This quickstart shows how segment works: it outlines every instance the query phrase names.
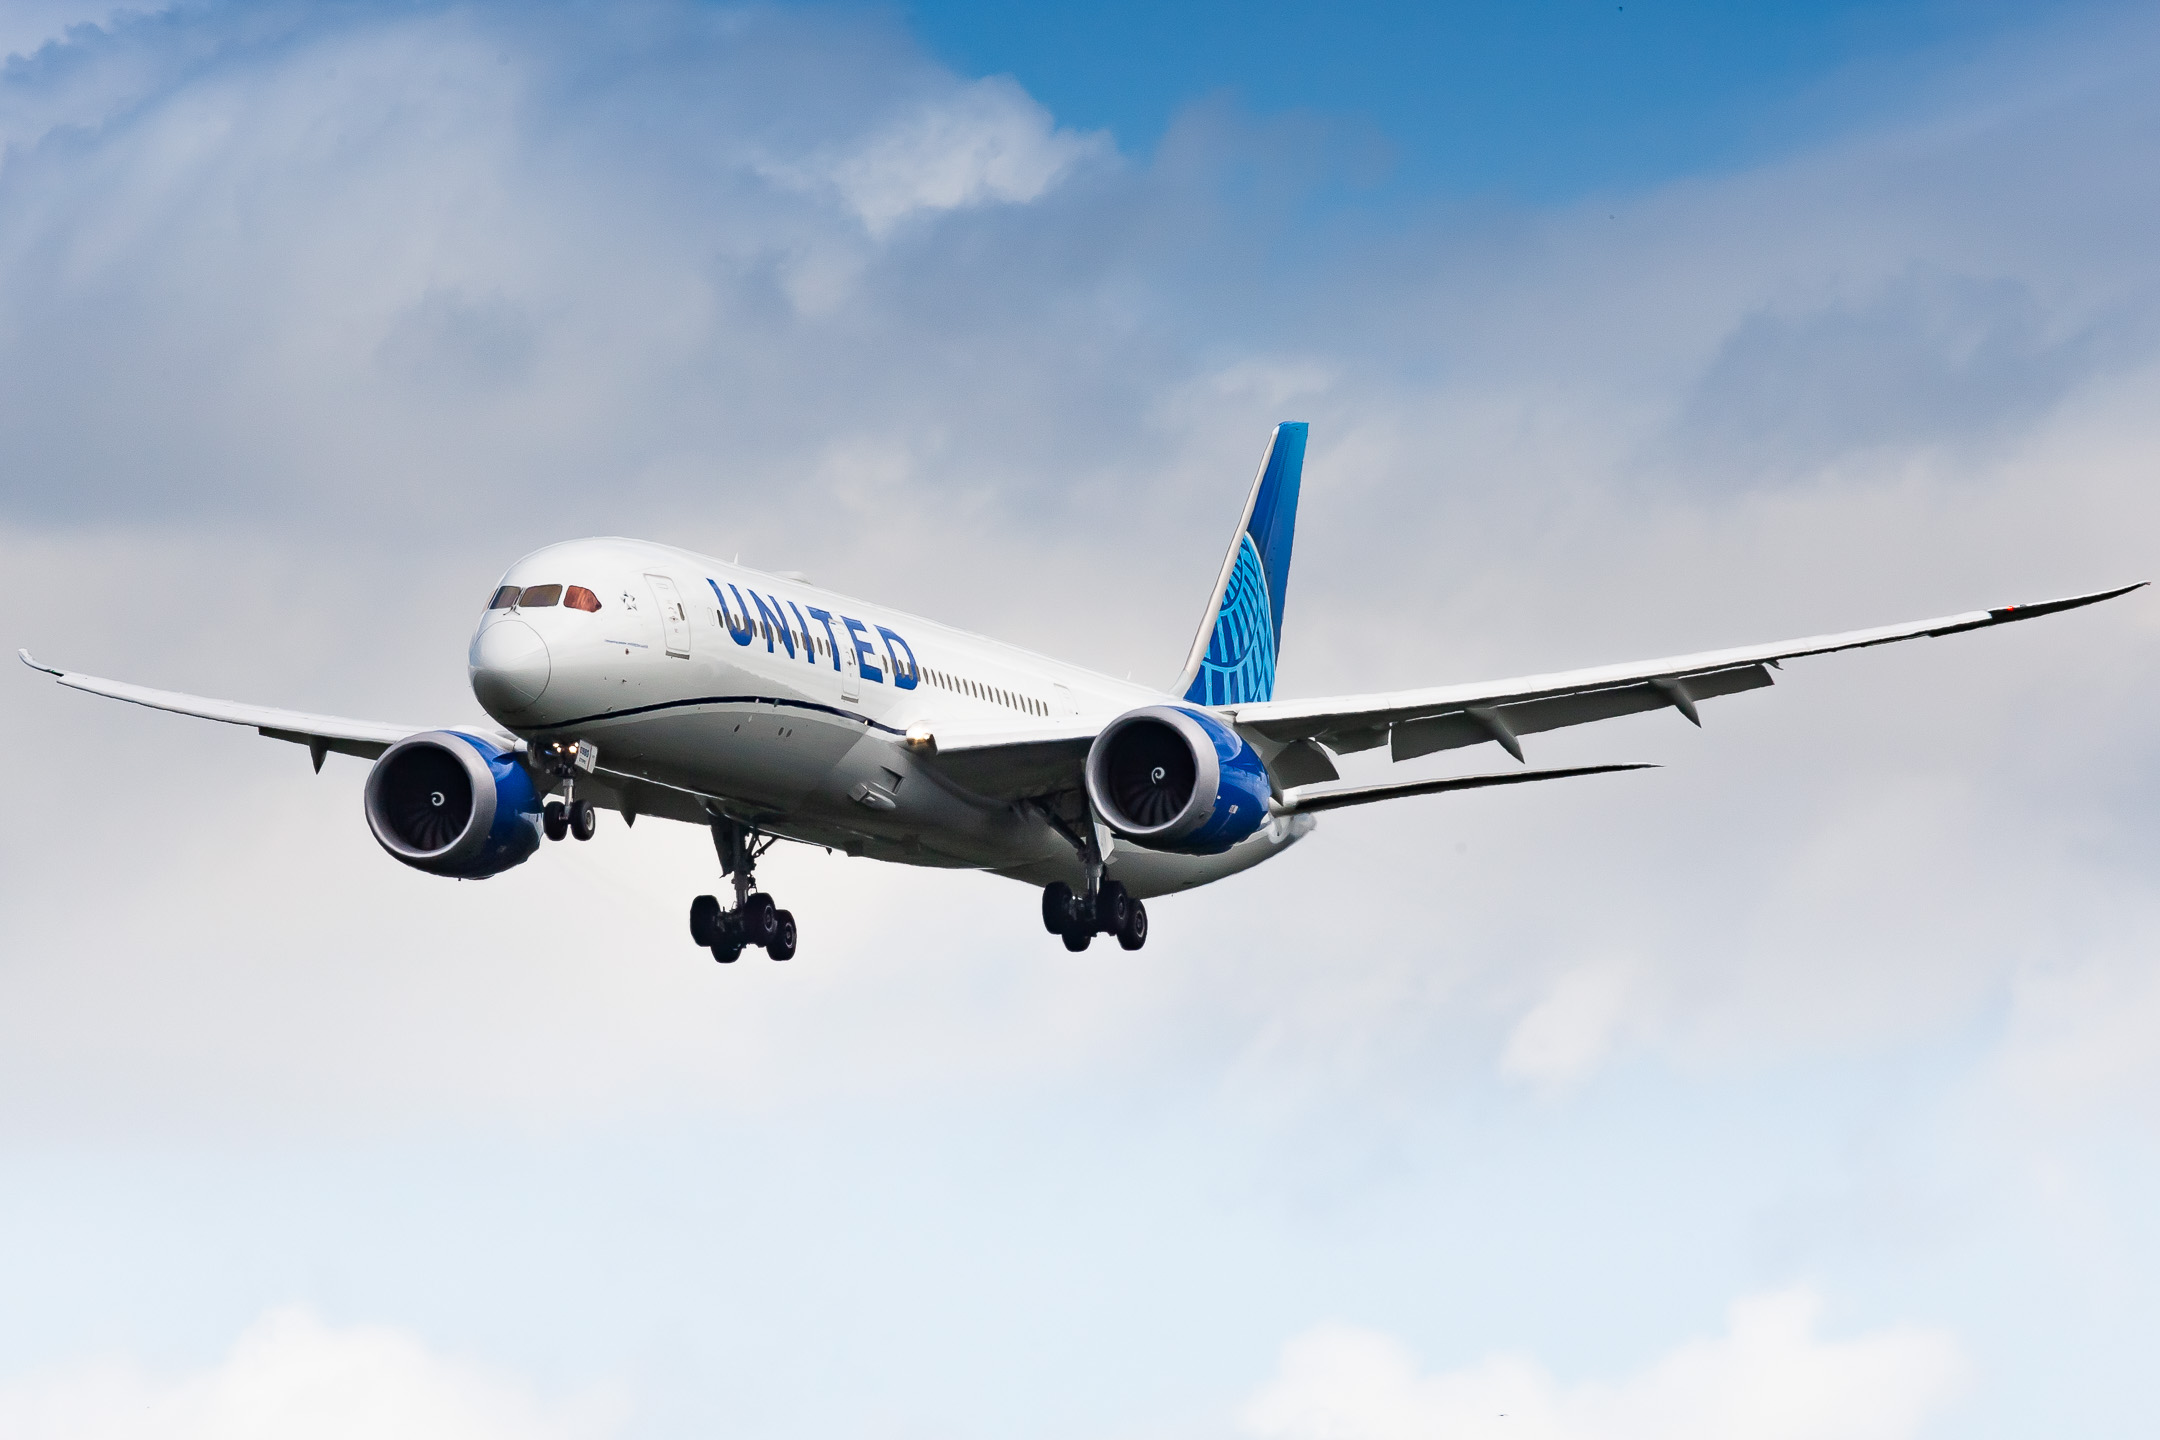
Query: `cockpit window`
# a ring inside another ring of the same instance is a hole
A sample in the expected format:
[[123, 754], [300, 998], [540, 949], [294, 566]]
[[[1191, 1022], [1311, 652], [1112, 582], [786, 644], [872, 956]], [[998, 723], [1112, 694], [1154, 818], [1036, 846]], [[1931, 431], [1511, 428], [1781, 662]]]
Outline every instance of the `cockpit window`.
[[583, 586], [571, 586], [565, 591], [562, 602], [565, 607], [587, 612], [596, 613], [601, 609], [601, 603], [593, 592]]
[[520, 608], [540, 608], [556, 605], [561, 598], [562, 588], [559, 584], [526, 587], [518, 602]]
[[491, 610], [510, 608], [517, 604], [521, 591], [518, 586], [503, 585], [494, 595], [488, 607]]

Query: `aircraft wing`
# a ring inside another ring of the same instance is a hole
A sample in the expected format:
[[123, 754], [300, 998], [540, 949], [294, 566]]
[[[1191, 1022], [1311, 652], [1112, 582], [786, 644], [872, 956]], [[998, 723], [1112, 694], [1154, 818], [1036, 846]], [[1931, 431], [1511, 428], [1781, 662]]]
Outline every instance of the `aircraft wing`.
[[1941, 636], [2048, 615], [2114, 598], [2140, 588], [2142, 584], [2033, 604], [2016, 605], [1882, 627], [1655, 660], [1496, 681], [1309, 700], [1271, 701], [1224, 707], [1221, 712], [1242, 730], [1281, 745], [1310, 740], [1336, 751], [1359, 751], [1388, 743], [1395, 761], [1491, 740], [1522, 760], [1520, 736], [1650, 710], [1673, 707], [1699, 726], [1697, 702], [1772, 685], [1771, 670], [1785, 660], [1919, 638]]
[[939, 727], [935, 733], [935, 750], [928, 763], [962, 787], [982, 796], [1016, 799], [1078, 788], [1091, 741], [1116, 716], [1115, 712], [1027, 726], [976, 729]]
[[[379, 757], [390, 745], [411, 734], [443, 727], [399, 724], [323, 716], [158, 690], [56, 669], [37, 663], [25, 649], [17, 653], [26, 666], [52, 676], [63, 686], [160, 710], [258, 729], [262, 735], [307, 746], [318, 771], [325, 753], [333, 751], [369, 759]], [[518, 748], [515, 739], [487, 727], [450, 727], [494, 738], [507, 749]]]

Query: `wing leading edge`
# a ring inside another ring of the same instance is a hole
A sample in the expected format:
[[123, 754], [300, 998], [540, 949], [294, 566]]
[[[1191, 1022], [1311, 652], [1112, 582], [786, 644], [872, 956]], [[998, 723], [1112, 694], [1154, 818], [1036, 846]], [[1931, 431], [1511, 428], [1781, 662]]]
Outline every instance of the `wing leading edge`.
[[1489, 682], [1309, 700], [1264, 702], [1223, 708], [1235, 725], [1280, 746], [1309, 739], [1336, 751], [1360, 751], [1388, 743], [1395, 761], [1491, 740], [1522, 760], [1520, 736], [1649, 710], [1673, 708], [1699, 726], [1697, 702], [1771, 685], [1771, 670], [1785, 660], [1966, 631], [2048, 615], [2108, 600], [2144, 587], [2142, 583], [2034, 604], [2009, 606], [1868, 629], [1654, 660]]
[[[325, 753], [338, 752], [372, 760], [406, 736], [441, 727], [368, 721], [303, 713], [148, 688], [57, 669], [37, 663], [26, 650], [18, 650], [24, 665], [55, 678], [60, 684], [89, 693], [165, 711], [254, 728], [262, 735], [307, 746], [318, 771]], [[507, 748], [515, 748], [517, 742], [488, 728], [477, 732], [495, 738]], [[450, 727], [471, 732], [472, 726]]]

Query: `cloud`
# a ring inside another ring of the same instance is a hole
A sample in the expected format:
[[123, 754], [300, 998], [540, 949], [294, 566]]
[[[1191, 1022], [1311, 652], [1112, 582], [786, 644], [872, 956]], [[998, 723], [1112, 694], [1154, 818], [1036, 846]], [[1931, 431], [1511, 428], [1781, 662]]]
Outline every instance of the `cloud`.
[[1500, 1058], [1501, 1072], [1517, 1078], [1551, 1085], [1574, 1080], [1594, 1070], [1610, 1053], [1637, 979], [1636, 967], [1626, 959], [1588, 962], [1557, 977], [1531, 1009], [1516, 1022]]
[[1789, 477], [1868, 449], [1948, 444], [1964, 459], [1981, 455], [2002, 437], [2026, 428], [2120, 346], [2089, 323], [2064, 333], [2049, 333], [2065, 323], [2021, 279], [1936, 273], [1924, 268], [1880, 282], [1868, 297], [1835, 299], [1787, 312], [1767, 308], [1741, 321], [1719, 348], [1676, 422], [1709, 463], [1741, 476], [1765, 469]]
[[1754, 1296], [1732, 1305], [1724, 1334], [1683, 1343], [1640, 1372], [1616, 1382], [1561, 1383], [1532, 1359], [1498, 1355], [1439, 1375], [1422, 1373], [1407, 1348], [1384, 1334], [1338, 1326], [1312, 1331], [1285, 1346], [1278, 1373], [1242, 1410], [1243, 1431], [1262, 1440], [1421, 1440], [1432, 1436], [1570, 1440], [1886, 1440], [1915, 1436], [1962, 1392], [1969, 1369], [1954, 1338], [1940, 1331], [1900, 1326], [1840, 1341], [1818, 1335], [1821, 1301], [1805, 1289]]
[[621, 1429], [620, 1405], [601, 1395], [550, 1402], [519, 1381], [434, 1354], [408, 1333], [381, 1326], [330, 1327], [302, 1308], [271, 1311], [243, 1334], [220, 1364], [192, 1374], [160, 1376], [126, 1364], [92, 1364], [0, 1382], [0, 1431], [17, 1440], [281, 1440], [301, 1434], [326, 1440], [371, 1440], [392, 1435], [419, 1440], [597, 1440]]
[[73, 27], [108, 25], [119, 17], [152, 13], [166, 7], [122, 4], [111, 0], [13, 0], [0, 11], [0, 58], [33, 53], [49, 42], [61, 41]]
[[831, 189], [856, 213], [873, 236], [883, 237], [912, 216], [997, 204], [1023, 204], [1039, 198], [1077, 166], [1111, 154], [1107, 135], [1080, 135], [1057, 127], [1049, 113], [1008, 77], [991, 77], [966, 85], [897, 116], [878, 131], [834, 151], [797, 160], [775, 159], [759, 164], [760, 171], [796, 189]]

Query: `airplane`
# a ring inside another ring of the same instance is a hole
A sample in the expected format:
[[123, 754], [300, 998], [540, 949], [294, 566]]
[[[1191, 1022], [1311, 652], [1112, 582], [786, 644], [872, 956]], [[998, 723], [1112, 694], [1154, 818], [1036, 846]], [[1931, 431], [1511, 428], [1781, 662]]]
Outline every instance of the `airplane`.
[[375, 839], [397, 861], [440, 876], [485, 879], [528, 861], [548, 841], [595, 836], [598, 808], [708, 827], [733, 904], [701, 894], [689, 906], [691, 939], [725, 964], [752, 947], [785, 961], [798, 951], [797, 921], [755, 884], [756, 862], [782, 839], [908, 865], [983, 869], [1039, 888], [1044, 928], [1076, 953], [1102, 934], [1135, 951], [1149, 938], [1147, 901], [1220, 880], [1273, 858], [1310, 833], [1319, 812], [1389, 799], [1648, 768], [1607, 763], [1346, 786], [1335, 758], [1386, 746], [1392, 762], [1488, 743], [1524, 763], [1523, 736], [1628, 714], [1671, 709], [1698, 726], [1703, 702], [1768, 686], [1786, 660], [2019, 622], [2119, 597], [2142, 585], [1836, 634], [1505, 680], [1303, 700], [1273, 696], [1308, 426], [1290, 421], [1275, 427], [1180, 674], [1167, 690], [1116, 679], [812, 584], [796, 572], [766, 573], [662, 544], [603, 537], [550, 545], [515, 561], [493, 587], [467, 652], [471, 691], [495, 726], [394, 724], [300, 713], [139, 687], [22, 661], [68, 688], [243, 727], [306, 747], [318, 774], [329, 752], [372, 760], [362, 808]]

